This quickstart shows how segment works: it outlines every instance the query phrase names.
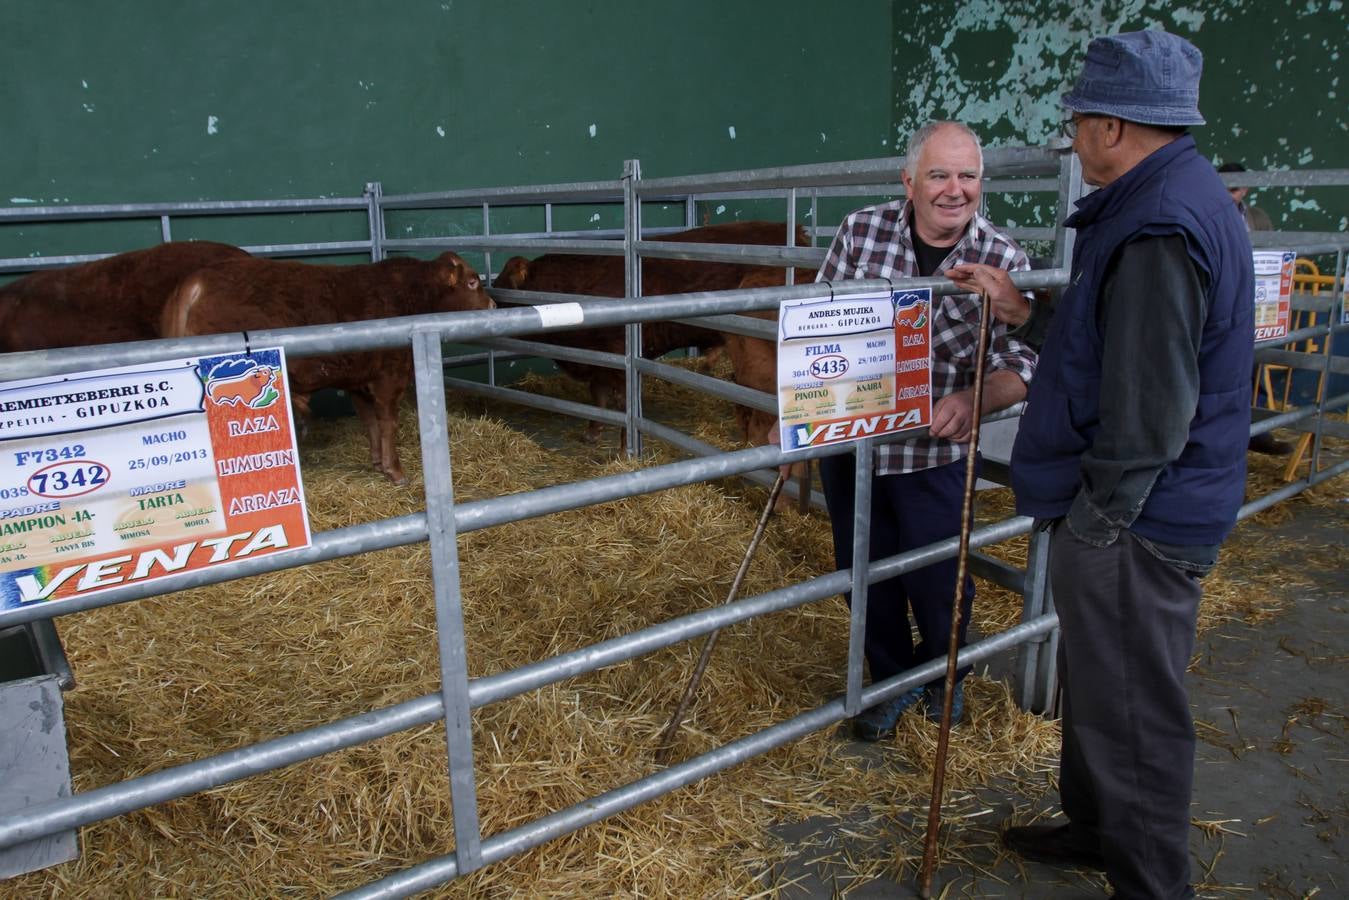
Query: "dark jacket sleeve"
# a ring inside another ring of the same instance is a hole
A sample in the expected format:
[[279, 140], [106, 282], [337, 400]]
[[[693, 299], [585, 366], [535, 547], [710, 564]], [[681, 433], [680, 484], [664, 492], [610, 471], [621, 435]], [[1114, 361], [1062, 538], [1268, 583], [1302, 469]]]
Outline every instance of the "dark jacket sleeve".
[[1045, 291], [1037, 291], [1029, 298], [1031, 306], [1030, 314], [1026, 321], [1009, 332], [1011, 336], [1025, 343], [1038, 353], [1042, 348], [1057, 302], [1057, 290], [1052, 293]]
[[1110, 545], [1137, 517], [1159, 473], [1184, 450], [1199, 394], [1198, 352], [1207, 311], [1205, 280], [1188, 255], [1182, 235], [1142, 237], [1125, 245], [1104, 276], [1096, 319], [1103, 343], [1099, 430], [1081, 462], [1082, 486], [1067, 517], [1070, 529], [1082, 540], [1101, 546]]

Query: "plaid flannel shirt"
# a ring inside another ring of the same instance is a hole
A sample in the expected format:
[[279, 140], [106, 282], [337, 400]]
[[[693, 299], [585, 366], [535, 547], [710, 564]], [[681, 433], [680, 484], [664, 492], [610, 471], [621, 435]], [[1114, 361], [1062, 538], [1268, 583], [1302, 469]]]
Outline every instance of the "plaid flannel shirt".
[[[910, 229], [908, 200], [899, 200], [851, 212], [841, 224], [817, 276], [817, 282], [873, 278], [917, 277], [917, 263]], [[948, 393], [973, 388], [981, 299], [975, 294], [953, 294], [940, 297], [932, 322], [931, 372], [933, 404]], [[1030, 270], [1029, 258], [1010, 238], [976, 213], [966, 231], [934, 275], [961, 263], [982, 263], [1013, 271]], [[882, 475], [916, 471], [964, 459], [969, 445], [945, 439], [922, 437], [881, 445], [878, 449], [875, 474]], [[1010, 336], [1007, 324], [994, 321], [985, 366], [985, 375], [997, 370], [1012, 371], [1028, 383], [1035, 369], [1036, 354], [1028, 344]]]

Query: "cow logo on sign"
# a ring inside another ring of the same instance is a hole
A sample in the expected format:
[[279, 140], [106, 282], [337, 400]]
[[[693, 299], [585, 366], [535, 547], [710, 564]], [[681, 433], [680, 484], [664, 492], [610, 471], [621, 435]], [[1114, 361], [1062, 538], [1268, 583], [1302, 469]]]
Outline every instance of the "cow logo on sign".
[[896, 324], [919, 329], [923, 328], [927, 322], [927, 314], [930, 298], [926, 292], [895, 293], [894, 299], [896, 310]]
[[275, 404], [280, 395], [275, 385], [278, 370], [271, 366], [260, 365], [248, 359], [235, 359], [224, 360], [212, 368], [206, 377], [206, 392], [212, 403], [218, 406], [244, 406], [251, 409], [263, 409]]

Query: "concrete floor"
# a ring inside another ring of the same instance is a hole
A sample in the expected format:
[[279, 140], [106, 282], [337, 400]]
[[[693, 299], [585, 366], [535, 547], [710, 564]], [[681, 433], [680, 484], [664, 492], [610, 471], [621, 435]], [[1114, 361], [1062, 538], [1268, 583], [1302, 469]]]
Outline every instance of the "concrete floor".
[[[1192, 878], [1200, 897], [1324, 898], [1349, 896], [1349, 708], [1346, 704], [1346, 662], [1349, 658], [1349, 567], [1311, 573], [1316, 585], [1292, 590], [1287, 612], [1259, 626], [1227, 625], [1201, 636], [1189, 682], [1199, 739], [1192, 820]], [[986, 845], [1004, 823], [1028, 821], [1035, 813], [1053, 813], [1056, 797], [1052, 789], [1033, 799], [989, 788], [963, 805], [979, 814], [953, 827], [971, 832], [953, 839], [976, 846], [967, 852], [975, 866], [940, 866], [932, 883], [933, 897], [1047, 898], [1102, 897], [1109, 893], [1101, 876], [1019, 861]], [[863, 884], [838, 878], [839, 869], [819, 863], [822, 845], [861, 858], [894, 850], [877, 844], [888, 838], [835, 821], [817, 820], [780, 828], [779, 834], [800, 849], [791, 862], [773, 874], [783, 897], [801, 900], [828, 897], [874, 898], [918, 896], [914, 885], [880, 878]], [[1349, 528], [1349, 500], [1329, 509], [1300, 508], [1294, 520], [1270, 529], [1270, 537], [1295, 550], [1299, 541], [1345, 546]], [[920, 836], [909, 852], [921, 856], [922, 822], [896, 824]], [[884, 745], [860, 752], [886, 754]]]

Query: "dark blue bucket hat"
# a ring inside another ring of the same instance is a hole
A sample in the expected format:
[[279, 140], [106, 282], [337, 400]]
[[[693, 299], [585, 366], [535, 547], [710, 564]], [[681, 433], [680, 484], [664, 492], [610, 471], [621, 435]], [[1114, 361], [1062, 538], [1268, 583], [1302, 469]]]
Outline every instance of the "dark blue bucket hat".
[[1187, 40], [1162, 30], [1146, 30], [1096, 38], [1089, 43], [1082, 70], [1072, 90], [1062, 95], [1061, 102], [1064, 107], [1078, 113], [1107, 115], [1142, 124], [1165, 126], [1203, 125], [1205, 121], [1198, 108], [1199, 86], [1203, 62], [1202, 52]]

